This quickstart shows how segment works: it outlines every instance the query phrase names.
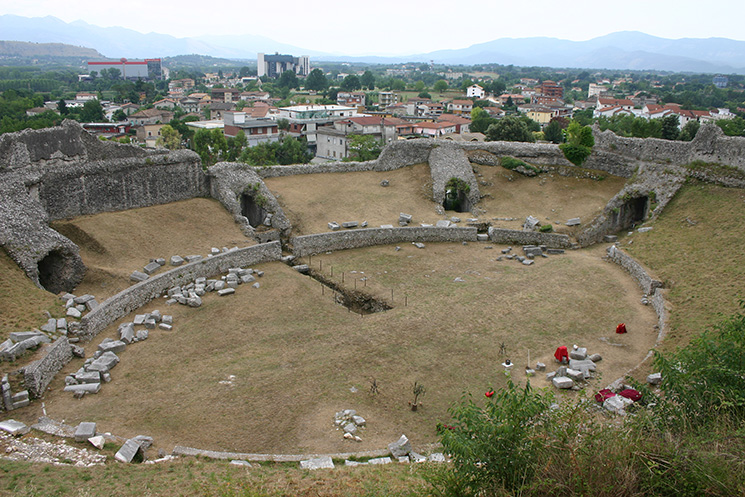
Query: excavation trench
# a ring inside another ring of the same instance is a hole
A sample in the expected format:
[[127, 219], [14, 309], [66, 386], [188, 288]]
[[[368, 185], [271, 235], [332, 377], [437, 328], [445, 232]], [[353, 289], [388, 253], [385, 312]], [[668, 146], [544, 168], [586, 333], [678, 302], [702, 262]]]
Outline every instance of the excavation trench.
[[346, 307], [351, 311], [363, 315], [372, 314], [386, 311], [394, 307], [384, 300], [375, 297], [369, 294], [359, 290], [346, 288], [338, 283], [311, 269], [308, 270], [307, 276], [317, 281], [329, 289], [334, 292], [334, 298], [336, 302]]

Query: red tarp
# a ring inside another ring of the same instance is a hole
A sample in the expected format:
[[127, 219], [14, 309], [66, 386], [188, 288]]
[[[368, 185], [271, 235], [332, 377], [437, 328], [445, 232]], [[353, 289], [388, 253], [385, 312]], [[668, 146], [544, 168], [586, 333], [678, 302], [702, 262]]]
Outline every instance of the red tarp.
[[566, 346], [561, 346], [556, 349], [556, 350], [554, 355], [557, 361], [561, 363], [565, 359], [567, 363], [569, 359], [568, 351]]
[[595, 396], [595, 400], [602, 403], [603, 402], [607, 399], [612, 397], [616, 395], [615, 393], [608, 389], [603, 389], [596, 393]]
[[625, 323], [620, 323], [622, 324], [617, 325], [616, 332], [618, 334], [623, 334], [627, 333], [627, 331]]
[[634, 389], [625, 389], [618, 394], [621, 396], [627, 398], [635, 402], [639, 401], [642, 397], [642, 394]]

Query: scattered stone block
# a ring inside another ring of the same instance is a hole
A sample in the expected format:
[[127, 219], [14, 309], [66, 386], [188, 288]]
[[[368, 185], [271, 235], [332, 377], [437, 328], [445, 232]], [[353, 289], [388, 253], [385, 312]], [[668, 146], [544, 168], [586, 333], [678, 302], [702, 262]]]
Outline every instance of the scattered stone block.
[[120, 340], [112, 340], [108, 339], [103, 341], [99, 344], [98, 349], [103, 353], [108, 352], [112, 352], [116, 354], [123, 352], [126, 348], [126, 343]]
[[350, 229], [355, 228], [359, 226], [359, 223], [356, 221], [351, 221], [347, 222], [343, 222], [342, 224], [342, 227], [346, 229]]
[[546, 251], [547, 254], [552, 255], [556, 255], [565, 254], [565, 250], [564, 249], [548, 248]]
[[230, 295], [235, 293], [235, 289], [233, 288], [223, 288], [225, 289], [218, 290], [217, 293], [219, 296], [223, 296]]
[[87, 366], [87, 371], [98, 371], [103, 373], [107, 372], [118, 364], [119, 360], [118, 356], [112, 352], [104, 352], [101, 356], [94, 360], [91, 364]]
[[82, 317], [82, 313], [75, 307], [69, 307], [66, 312], [66, 316], [78, 319]]
[[520, 262], [524, 265], [528, 266], [534, 264], [534, 260], [530, 259], [524, 259]]
[[159, 269], [160, 269], [161, 265], [156, 262], [151, 262], [145, 266], [143, 267], [144, 271], [147, 275], [151, 275], [152, 274]]
[[582, 371], [573, 369], [572, 368], [568, 368], [566, 373], [569, 378], [575, 382], [584, 380], [585, 378], [584, 374]]
[[40, 327], [41, 331], [47, 332], [48, 333], [52, 333], [56, 331], [56, 326], [57, 320], [52, 318], [51, 318], [47, 320], [49, 321], [45, 324]]
[[76, 384], [86, 384], [101, 383], [101, 376], [100, 372], [96, 371], [85, 372], [81, 372], [75, 373], [74, 377], [77, 382]]
[[391, 458], [389, 457], [378, 457], [380, 458], [375, 458], [368, 460], [368, 464], [373, 465], [378, 465], [389, 464], [393, 462]]
[[84, 442], [96, 435], [96, 422], [81, 422], [77, 427], [74, 434], [74, 438], [76, 442]]
[[66, 330], [67, 328], [67, 322], [65, 318], [59, 318], [61, 319], [57, 319], [56, 326], [57, 330]]
[[659, 373], [653, 373], [649, 375], [648, 375], [646, 380], [649, 384], [653, 385], [657, 385], [661, 384], [662, 379], [662, 375], [658, 372]]
[[121, 462], [126, 463], [130, 463], [134, 459], [138, 452], [142, 450], [139, 444], [133, 439], [128, 439], [115, 455], [115, 459]]
[[230, 465], [243, 467], [250, 468], [253, 466], [247, 461], [243, 460], [231, 460]]
[[310, 270], [309, 266], [306, 264], [301, 264], [303, 265], [299, 265], [293, 266], [293, 269], [302, 274], [307, 274], [311, 271]]
[[569, 368], [576, 370], [580, 370], [581, 371], [585, 369], [592, 372], [596, 371], [596, 364], [592, 361], [588, 359], [582, 360], [570, 359], [569, 364]]
[[537, 246], [533, 245], [526, 245], [528, 246], [523, 246], [523, 250], [524, 254], [528, 257], [534, 257], [543, 255], [543, 252], [541, 248]]
[[569, 355], [570, 359], [581, 360], [585, 360], [587, 356], [587, 349], [583, 347], [579, 347], [577, 348], [569, 351]]
[[444, 454], [442, 453], [431, 453], [427, 458], [428, 461], [434, 463], [444, 463], [446, 462], [446, 458]]
[[488, 234], [479, 233], [478, 235], [477, 233], [477, 241], [485, 242], [489, 240], [489, 238]]
[[574, 218], [569, 219], [566, 223], [566, 226], [577, 226], [581, 224], [580, 222], [580, 218], [578, 217]]
[[172, 325], [173, 323], [173, 316], [171, 315], [164, 315], [161, 317], [161, 321], [162, 323]]
[[106, 440], [104, 436], [95, 436], [88, 439], [88, 441], [95, 447], [100, 450], [104, 448]]
[[389, 444], [388, 448], [393, 456], [396, 457], [407, 455], [411, 452], [412, 448], [410, 443], [408, 439], [404, 434], [398, 440]]
[[427, 458], [424, 456], [415, 452], [410, 452], [409, 454], [409, 458], [411, 462], [416, 463], [422, 463], [427, 461]]
[[572, 379], [565, 376], [555, 376], [552, 378], [552, 382], [555, 387], [559, 389], [570, 389], [574, 386], [574, 382]]
[[347, 423], [343, 428], [344, 432], [353, 435], [358, 431], [357, 425], [353, 423]]
[[452, 225], [451, 221], [447, 220], [438, 220], [435, 226], [438, 228], [448, 228], [452, 226]]
[[319, 458], [314, 458], [306, 460], [300, 461], [300, 467], [303, 469], [313, 470], [324, 469], [333, 469], [334, 465], [331, 457], [321, 457]]
[[184, 258], [187, 263], [190, 263], [200, 261], [204, 258], [200, 255], [189, 255]]
[[11, 419], [7, 419], [9, 420], [0, 421], [0, 429], [14, 436], [20, 436], [29, 433], [30, 429], [27, 425], [21, 422]]
[[380, 184], [381, 187], [388, 187], [390, 183], [389, 180], [385, 179], [381, 181]]
[[642, 233], [648, 232], [652, 230], [654, 228], [652, 227], [642, 227], [637, 229], [637, 232]]
[[363, 465], [367, 465], [367, 463], [363, 462], [353, 461], [349, 460], [345, 460], [345, 466], [352, 467], [360, 466]]
[[146, 280], [150, 277], [148, 275], [142, 272], [138, 271], [134, 271], [130, 276], [130, 281], [135, 282], [141, 282]]
[[406, 226], [411, 223], [412, 219], [412, 215], [404, 213], [400, 213], [398, 222], [400, 226]]
[[91, 299], [85, 303], [85, 305], [88, 311], [92, 311], [98, 307], [100, 305], [99, 304], [96, 299]]
[[546, 365], [545, 364], [541, 362], [537, 362], [536, 365], [535, 370], [537, 371], [541, 371], [541, 372], [545, 371], [546, 367]]
[[337, 231], [341, 229], [341, 226], [336, 222], [329, 222], [328, 224], [328, 228], [332, 231]]
[[537, 228], [536, 227], [540, 226], [540, 221], [536, 218], [532, 216], [527, 216], [525, 221], [523, 225], [523, 229], [527, 231], [533, 231]]
[[84, 384], [68, 385], [64, 387], [64, 392], [71, 392], [75, 394], [86, 394], [90, 393], [95, 394], [100, 391], [101, 383], [86, 383]]
[[387, 229], [391, 229], [395, 227], [391, 224], [383, 224], [385, 225], [380, 225], [380, 228]]
[[352, 420], [355, 425], [360, 426], [364, 426], [366, 425], [366, 421], [363, 417], [355, 415], [356, 416], [352, 416]]
[[171, 256], [170, 261], [170, 265], [173, 266], [180, 266], [184, 263], [184, 259], [181, 257], [177, 255], [173, 256]]
[[603, 237], [604, 242], [609, 243], [614, 243], [618, 241], [618, 239], [617, 235], [604, 235], [604, 239]]
[[632, 400], [627, 398], [620, 395], [616, 395], [607, 399], [603, 403], [603, 408], [608, 411], [615, 414], [622, 415], [626, 415], [625, 408], [630, 405], [634, 403]]
[[34, 331], [25, 331], [23, 332], [11, 332], [9, 336], [12, 343], [19, 343], [31, 338], [44, 335], [40, 332]]

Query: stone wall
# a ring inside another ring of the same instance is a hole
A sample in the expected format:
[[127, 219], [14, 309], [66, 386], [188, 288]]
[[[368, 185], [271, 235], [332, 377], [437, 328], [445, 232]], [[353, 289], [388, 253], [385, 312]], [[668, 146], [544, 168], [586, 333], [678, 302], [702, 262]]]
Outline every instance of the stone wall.
[[446, 195], [446, 186], [451, 178], [459, 178], [469, 185], [470, 189], [467, 195], [468, 201], [468, 207], [476, 205], [481, 198], [477, 181], [467, 155], [463, 149], [449, 143], [437, 147], [432, 150], [429, 157], [430, 171], [432, 179], [433, 200], [437, 205], [442, 205]]
[[572, 247], [572, 242], [568, 235], [553, 233], [544, 233], [533, 231], [516, 230], [490, 227], [488, 230], [489, 237], [492, 242], [502, 244], [533, 245], [544, 245], [550, 248], [562, 248], [564, 249]]
[[328, 251], [342, 250], [379, 245], [420, 242], [452, 242], [477, 241], [477, 228], [404, 227], [400, 228], [371, 228], [340, 231], [308, 235], [291, 238], [290, 241], [294, 255], [301, 256], [313, 255]]
[[711, 124], [704, 124], [700, 129], [695, 138], [690, 142], [675, 141], [652, 138], [645, 139], [620, 137], [609, 130], [600, 132], [596, 127], [594, 155], [596, 150], [605, 154], [608, 158], [615, 156], [616, 160], [658, 162], [682, 165], [698, 160], [729, 165], [745, 172], [745, 138], [739, 137], [727, 137], [718, 126]]
[[72, 351], [67, 337], [62, 336], [53, 343], [45, 346], [42, 351], [43, 357], [24, 368], [24, 382], [31, 398], [36, 398], [41, 397], [47, 387], [54, 377], [72, 358]]
[[625, 269], [638, 283], [645, 294], [652, 295], [656, 289], [663, 286], [661, 281], [652, 279], [644, 268], [634, 259], [614, 245], [607, 248], [608, 259]]
[[211, 277], [227, 271], [231, 268], [248, 266], [260, 263], [279, 260], [281, 256], [281, 245], [276, 241], [231, 251], [178, 267], [131, 286], [100, 304], [97, 308], [90, 312], [81, 319], [80, 337], [88, 340], [95, 336], [113, 322], [160, 296], [171, 287], [192, 281], [198, 277]]

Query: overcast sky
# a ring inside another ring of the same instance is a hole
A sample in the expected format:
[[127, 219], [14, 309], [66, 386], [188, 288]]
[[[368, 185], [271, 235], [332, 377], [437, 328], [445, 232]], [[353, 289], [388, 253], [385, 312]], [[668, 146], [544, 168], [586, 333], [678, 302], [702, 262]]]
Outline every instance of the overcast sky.
[[51, 15], [67, 22], [81, 20], [102, 27], [120, 26], [145, 33], [154, 32], [181, 37], [211, 34], [253, 34], [312, 50], [353, 55], [397, 55], [460, 48], [500, 38], [516, 38], [544, 36], [580, 41], [619, 31], [634, 30], [666, 38], [698, 38], [721, 37], [745, 41], [745, 0], [628, 0], [619, 2], [535, 0], [529, 2], [490, 0], [480, 2], [381, 0], [363, 2], [355, 0], [326, 0], [318, 3], [305, 0], [260, 1], [252, 0], [224, 0], [213, 3], [200, 0], [165, 2], [161, 0], [133, 0], [117, 3], [88, 0], [69, 2], [57, 0], [0, 0], [0, 13], [36, 17]]

